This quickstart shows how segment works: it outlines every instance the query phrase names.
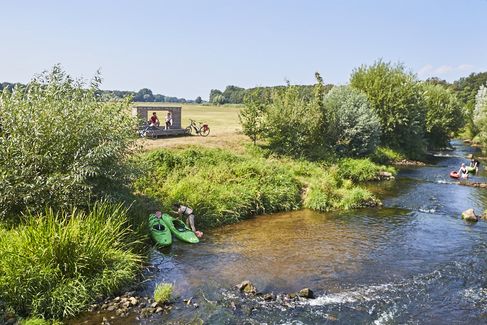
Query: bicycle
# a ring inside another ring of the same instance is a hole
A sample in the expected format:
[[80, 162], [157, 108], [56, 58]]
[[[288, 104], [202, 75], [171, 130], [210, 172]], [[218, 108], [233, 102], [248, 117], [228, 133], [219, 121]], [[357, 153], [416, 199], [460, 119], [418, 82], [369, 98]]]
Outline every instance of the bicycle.
[[190, 120], [190, 124], [186, 129], [187, 133], [191, 135], [193, 130], [195, 131], [195, 133], [200, 135], [201, 136], [205, 137], [209, 135], [210, 133], [210, 129], [208, 125], [209, 124], [202, 124], [200, 121], [199, 126], [197, 126], [195, 121], [191, 119]]

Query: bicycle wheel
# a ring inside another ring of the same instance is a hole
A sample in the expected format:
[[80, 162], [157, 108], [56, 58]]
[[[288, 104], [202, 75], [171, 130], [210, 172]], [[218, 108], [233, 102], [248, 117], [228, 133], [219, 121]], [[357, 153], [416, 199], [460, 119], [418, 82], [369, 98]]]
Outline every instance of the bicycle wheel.
[[188, 127], [184, 130], [186, 130], [186, 134], [191, 135], [192, 135], [192, 128], [190, 127]]
[[200, 135], [204, 137], [208, 136], [210, 133], [210, 128], [208, 127], [204, 128], [203, 127], [200, 131]]

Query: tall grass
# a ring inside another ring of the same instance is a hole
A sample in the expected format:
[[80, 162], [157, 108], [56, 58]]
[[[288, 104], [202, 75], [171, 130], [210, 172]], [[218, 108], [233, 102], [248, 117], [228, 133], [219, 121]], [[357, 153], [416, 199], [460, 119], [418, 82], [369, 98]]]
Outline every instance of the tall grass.
[[398, 151], [392, 149], [388, 147], [378, 147], [375, 152], [371, 157], [374, 162], [376, 163], [383, 164], [389, 164], [401, 161], [402, 160], [406, 159], [406, 155]]
[[[371, 193], [359, 187], [349, 180], [345, 180], [339, 168], [335, 166], [328, 167], [318, 163], [282, 158], [264, 158], [254, 151], [249, 155], [237, 155], [221, 149], [206, 149], [195, 147], [179, 151], [159, 150], [141, 156], [140, 160], [146, 169], [146, 176], [137, 180], [135, 187], [137, 191], [159, 202], [161, 208], [167, 210], [175, 202], [181, 202], [190, 206], [196, 211], [198, 227], [211, 227], [233, 222], [259, 214], [291, 210], [305, 207], [322, 211], [337, 209], [348, 209], [362, 206], [374, 199]], [[365, 162], [350, 160], [347, 165], [351, 171], [347, 174], [349, 178], [360, 181], [369, 180], [364, 175], [370, 175], [371, 171], [361, 173], [360, 169], [362, 165], [372, 168], [377, 173], [381, 168], [369, 161]]]
[[158, 283], [155, 288], [154, 293], [154, 300], [159, 303], [163, 304], [169, 301], [171, 298], [173, 290], [173, 285], [170, 283]]
[[395, 169], [391, 167], [381, 166], [373, 163], [370, 159], [367, 158], [363, 159], [344, 159], [340, 161], [339, 166], [339, 172], [342, 177], [349, 179], [355, 182], [362, 182], [377, 179], [379, 172], [384, 171], [395, 173]]
[[28, 216], [22, 225], [10, 230], [2, 229], [0, 235], [0, 299], [21, 315], [42, 316], [48, 318], [62, 318], [75, 315], [100, 296], [109, 294], [120, 289], [131, 281], [138, 271], [140, 256], [133, 252], [133, 247], [137, 244], [132, 238], [132, 230], [127, 226], [126, 209], [119, 205], [112, 205], [105, 203], [96, 203], [88, 213], [75, 209], [67, 213], [47, 211], [41, 215]]
[[216, 149], [205, 149], [191, 148], [176, 153], [166, 150], [160, 150], [146, 155], [142, 158], [148, 169], [147, 176], [138, 180], [135, 185], [137, 190], [158, 200], [164, 209], [168, 210], [174, 202], [182, 202], [192, 207], [197, 215], [197, 222], [199, 226], [210, 227], [233, 222], [258, 214], [295, 209], [300, 208], [300, 185], [291, 172], [278, 163], [261, 158], [252, 158], [235, 155], [227, 151]]

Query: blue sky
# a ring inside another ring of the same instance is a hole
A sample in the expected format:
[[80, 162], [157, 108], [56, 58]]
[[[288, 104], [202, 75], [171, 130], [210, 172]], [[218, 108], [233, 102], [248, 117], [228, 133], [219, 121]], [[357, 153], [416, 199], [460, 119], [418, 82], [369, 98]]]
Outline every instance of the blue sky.
[[422, 79], [433, 75], [451, 81], [472, 72], [487, 71], [487, 0], [350, 0], [322, 1], [302, 0], [184, 1], [90, 1], [10, 1], [0, 0], [1, 43], [0, 56], [0, 81], [26, 82], [34, 75], [60, 62], [71, 75], [90, 78], [100, 67], [104, 78], [103, 89], [137, 90], [146, 86], [156, 93], [193, 99], [197, 96], [207, 98], [211, 88], [221, 89], [230, 84], [247, 87], [283, 84], [285, 80], [300, 84], [313, 83], [314, 72], [319, 71], [328, 83], [347, 83], [352, 69], [362, 64], [370, 64], [379, 58], [389, 61], [401, 61]]

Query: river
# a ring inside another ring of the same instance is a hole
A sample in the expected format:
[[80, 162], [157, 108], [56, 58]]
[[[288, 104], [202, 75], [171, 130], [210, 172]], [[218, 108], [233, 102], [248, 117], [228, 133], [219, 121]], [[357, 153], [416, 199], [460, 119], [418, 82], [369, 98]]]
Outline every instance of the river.
[[[430, 166], [402, 168], [395, 180], [371, 185], [371, 189], [382, 199], [385, 207], [336, 213], [319, 213], [307, 210], [263, 216], [207, 232], [202, 243], [198, 245], [188, 245], [177, 242], [167, 251], [153, 251], [150, 257], [155, 269], [147, 273], [148, 280], [142, 285], [142, 293], [150, 296], [156, 283], [161, 281], [175, 283], [175, 294], [181, 299], [193, 297], [199, 308], [177, 304], [169, 314], [139, 321], [132, 317], [116, 320], [111, 324], [148, 324], [202, 322], [212, 324], [461, 324], [487, 324], [487, 223], [483, 221], [473, 224], [465, 223], [460, 217], [462, 211], [473, 207], [478, 214], [483, 211], [487, 202], [487, 189], [459, 186], [458, 182], [449, 178], [449, 171], [456, 169], [474, 149], [455, 141], [455, 151], [439, 152], [432, 157]], [[255, 299], [242, 297], [234, 286], [244, 280], [251, 280], [260, 292], [289, 293], [308, 286], [315, 292], [316, 298], [293, 303], [275, 302], [255, 302]], [[485, 181], [485, 173], [481, 172], [472, 181]]]

